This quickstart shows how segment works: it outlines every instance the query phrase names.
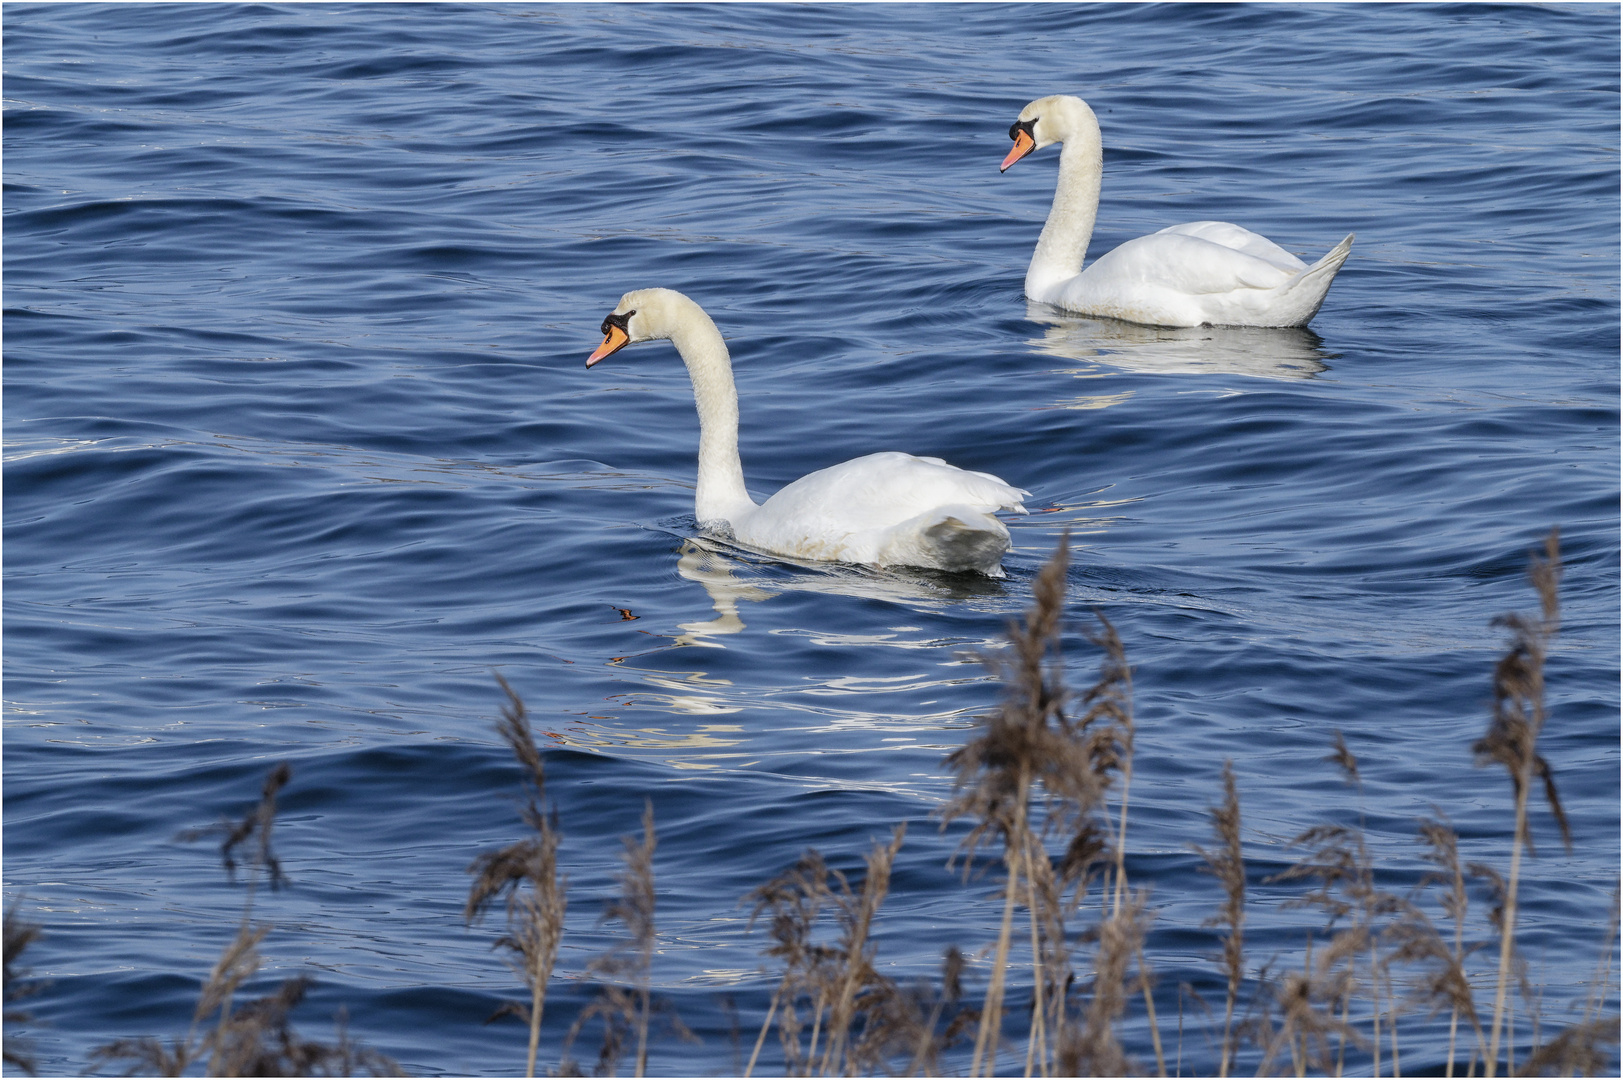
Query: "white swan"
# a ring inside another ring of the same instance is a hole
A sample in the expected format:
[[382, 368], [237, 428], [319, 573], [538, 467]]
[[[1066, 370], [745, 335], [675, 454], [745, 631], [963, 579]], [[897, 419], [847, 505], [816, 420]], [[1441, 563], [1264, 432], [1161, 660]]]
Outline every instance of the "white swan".
[[628, 344], [669, 338], [688, 367], [700, 420], [700, 444], [694, 513], [702, 527], [728, 532], [740, 543], [766, 552], [803, 559], [885, 566], [904, 565], [1004, 576], [999, 562], [1011, 544], [1007, 527], [992, 514], [999, 509], [1025, 513], [1020, 498], [1028, 493], [986, 473], [961, 470], [937, 459], [892, 452], [876, 453], [815, 472], [793, 482], [758, 507], [746, 491], [737, 445], [738, 405], [728, 351], [716, 325], [697, 303], [675, 291], [657, 288], [628, 292], [600, 327], [606, 338], [585, 362], [588, 368]]
[[1103, 167], [1100, 128], [1091, 107], [1076, 97], [1055, 94], [1028, 103], [1009, 132], [1015, 144], [1000, 167], [1003, 172], [1027, 154], [1057, 142], [1063, 143], [1054, 202], [1027, 272], [1024, 291], [1029, 298], [1076, 312], [1150, 325], [1184, 327], [1204, 324], [1267, 327], [1304, 327], [1318, 311], [1335, 276], [1347, 257], [1354, 237], [1351, 233], [1312, 267], [1259, 234], [1225, 222], [1205, 221], [1180, 224], [1124, 243], [1081, 269], [1096, 219]]

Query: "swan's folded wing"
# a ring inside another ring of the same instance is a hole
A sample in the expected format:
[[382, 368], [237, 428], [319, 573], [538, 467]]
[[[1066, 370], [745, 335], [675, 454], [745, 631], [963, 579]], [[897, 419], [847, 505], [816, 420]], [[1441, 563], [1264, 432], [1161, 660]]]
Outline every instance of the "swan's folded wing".
[[870, 455], [814, 472], [788, 485], [765, 502], [756, 514], [763, 521], [819, 521], [825, 529], [850, 533], [891, 527], [940, 506], [968, 505], [988, 514], [1002, 509], [1024, 513], [1022, 498], [1028, 493], [986, 473], [960, 469], [935, 459], [925, 459], [899, 452], [884, 452]]
[[1212, 242], [1233, 250], [1264, 260], [1293, 273], [1307, 268], [1307, 264], [1266, 237], [1232, 223], [1216, 221], [1201, 221], [1179, 224], [1163, 229], [1159, 233], [1185, 235]]
[[1160, 288], [1179, 295], [1194, 296], [1232, 292], [1244, 288], [1265, 290], [1277, 288], [1291, 279], [1297, 271], [1283, 268], [1270, 261], [1197, 236], [1171, 232], [1160, 232], [1126, 242], [1097, 260], [1077, 280], [1109, 294], [1121, 292], [1125, 304], [1143, 288]]

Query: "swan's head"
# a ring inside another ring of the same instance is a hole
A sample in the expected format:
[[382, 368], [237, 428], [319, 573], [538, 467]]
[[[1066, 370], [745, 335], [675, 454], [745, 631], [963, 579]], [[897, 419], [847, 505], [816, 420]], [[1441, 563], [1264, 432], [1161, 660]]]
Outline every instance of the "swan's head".
[[1053, 95], [1032, 101], [1022, 109], [1017, 120], [1008, 131], [1014, 145], [1000, 166], [1000, 172], [1005, 171], [1016, 162], [1034, 151], [1065, 140], [1067, 136], [1076, 129], [1082, 116], [1092, 116], [1091, 111], [1081, 99], [1066, 95]]
[[585, 365], [589, 368], [627, 345], [653, 340], [670, 338], [676, 327], [694, 311], [703, 312], [695, 302], [679, 292], [661, 288], [628, 291], [601, 325], [600, 330], [605, 336], [603, 342], [588, 358]]

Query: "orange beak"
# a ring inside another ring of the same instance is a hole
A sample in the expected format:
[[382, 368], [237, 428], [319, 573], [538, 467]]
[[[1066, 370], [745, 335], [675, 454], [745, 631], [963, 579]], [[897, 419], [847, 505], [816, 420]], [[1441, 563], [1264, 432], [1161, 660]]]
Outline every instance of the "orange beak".
[[1014, 146], [1003, 161], [1000, 167], [1000, 172], [1004, 172], [1012, 165], [1035, 149], [1035, 143], [1032, 137], [1023, 130], [1017, 130], [1014, 139]]
[[590, 368], [598, 362], [622, 348], [629, 343], [629, 337], [626, 331], [617, 326], [610, 326], [604, 341], [588, 358], [585, 367]]

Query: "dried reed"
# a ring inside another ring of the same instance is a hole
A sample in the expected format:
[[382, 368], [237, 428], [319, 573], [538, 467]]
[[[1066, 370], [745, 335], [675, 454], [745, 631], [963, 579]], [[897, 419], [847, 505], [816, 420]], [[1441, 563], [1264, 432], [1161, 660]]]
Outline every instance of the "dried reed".
[[[1032, 1019], [1027, 1041], [1026, 1073], [1048, 1075], [1067, 1060], [1110, 1061], [1109, 1042], [1121, 1010], [1106, 1006], [1123, 988], [1129, 964], [1136, 958], [1160, 1070], [1165, 1070], [1142, 943], [1142, 901], [1128, 902], [1125, 845], [1133, 735], [1131, 675], [1118, 635], [1102, 613], [1089, 639], [1104, 651], [1099, 680], [1081, 697], [1081, 715], [1067, 715], [1061, 639], [1069, 537], [1065, 537], [1034, 583], [1034, 601], [1021, 622], [1008, 625], [1009, 647], [981, 658], [1004, 684], [1000, 707], [979, 718], [979, 732], [943, 762], [955, 776], [954, 796], [940, 812], [944, 825], [961, 816], [974, 821], [957, 854], [968, 876], [980, 847], [1001, 841], [1004, 868], [1003, 911], [969, 1074], [994, 1074], [1000, 1044], [1015, 908], [1023, 901], [1029, 912], [1033, 981]], [[1066, 921], [1082, 906], [1095, 864], [1111, 866], [1110, 886], [1101, 896], [1100, 948], [1130, 943], [1135, 950], [1108, 969], [1119, 981], [1095, 979], [1086, 1017], [1074, 1014], [1069, 1001], [1075, 983]], [[1054, 833], [1070, 839], [1056, 868], [1048, 855], [1043, 838]], [[1123, 779], [1117, 821], [1110, 823], [1105, 800], [1118, 775]]]
[[[1285, 903], [1287, 907], [1318, 906], [1327, 916], [1326, 933], [1330, 935], [1318, 967], [1306, 976], [1312, 983], [1285, 997], [1300, 1009], [1321, 1001], [1328, 1014], [1311, 1022], [1299, 1011], [1291, 1022], [1299, 1032], [1334, 1031], [1341, 1037], [1334, 1070], [1339, 1076], [1345, 1066], [1345, 1042], [1359, 1042], [1350, 1023], [1351, 998], [1358, 985], [1357, 964], [1364, 959], [1372, 1007], [1371, 1011], [1373, 1075], [1379, 1077], [1382, 1071], [1381, 1020], [1387, 1015], [1396, 1072], [1396, 1006], [1386, 985], [1389, 971], [1379, 949], [1386, 921], [1406, 907], [1400, 899], [1376, 887], [1374, 869], [1364, 836], [1361, 781], [1357, 761], [1339, 731], [1334, 734], [1333, 752], [1324, 759], [1335, 763], [1360, 793], [1360, 825], [1356, 828], [1334, 825], [1315, 826], [1292, 839], [1291, 846], [1310, 848], [1312, 852], [1268, 882], [1316, 878], [1319, 886]], [[1336, 923], [1350, 917], [1350, 924], [1337, 932]], [[1332, 1015], [1339, 1004], [1341, 1018]]]
[[[603, 1036], [597, 1069], [599, 1075], [614, 1075], [629, 1038], [634, 1040], [634, 1076], [646, 1075], [648, 1035], [654, 1006], [651, 989], [651, 968], [656, 939], [656, 899], [653, 859], [658, 840], [651, 801], [645, 800], [642, 839], [623, 837], [625, 870], [618, 875], [622, 894], [605, 908], [601, 921], [621, 921], [627, 934], [586, 966], [588, 971], [599, 983], [599, 995], [581, 1011], [567, 1036], [564, 1053], [566, 1070], [572, 1066], [567, 1054], [579, 1032], [595, 1017], [601, 1020]], [[678, 1037], [692, 1040], [694, 1036], [673, 1013], [665, 1018]]]
[[[5, 1007], [3, 1018], [5, 1024], [27, 1024], [34, 1018], [28, 1011], [11, 1007], [14, 1002], [23, 1000], [39, 992], [40, 984], [27, 978], [27, 974], [20, 966], [21, 954], [40, 936], [41, 926], [22, 920], [19, 911], [20, 901], [14, 901], [6, 908], [3, 921], [4, 999]], [[28, 1042], [20, 1037], [7, 1035], [4, 1042], [3, 1057], [5, 1065], [22, 1070], [30, 1075], [35, 1075], [37, 1064]]]
[[[1280, 1011], [1280, 1026], [1276, 1033], [1266, 1018], [1256, 1026], [1263, 1035], [1264, 1052], [1256, 1075], [1271, 1075], [1270, 1069], [1282, 1050], [1289, 1049], [1294, 1076], [1302, 1077], [1311, 1069], [1327, 1075], [1334, 1069], [1339, 1075], [1342, 1050], [1347, 1040], [1357, 1041], [1357, 1035], [1345, 1021], [1334, 1014], [1350, 993], [1350, 976], [1345, 969], [1352, 950], [1357, 947], [1356, 939], [1349, 936], [1321, 951], [1316, 965], [1310, 936], [1301, 972], [1290, 971], [1274, 994], [1272, 1005]], [[1330, 1036], [1339, 1036], [1337, 1055], [1333, 1058], [1330, 1051]]]
[[[1116, 1033], [1134, 992], [1142, 993], [1161, 1075], [1166, 1075], [1145, 954], [1146, 892], [1129, 887], [1125, 854], [1134, 740], [1131, 673], [1118, 635], [1102, 614], [1089, 638], [1103, 653], [1098, 682], [1080, 697], [1080, 715], [1068, 716], [1061, 647], [1068, 541], [1064, 539], [1035, 582], [1033, 606], [1008, 631], [1010, 647], [985, 659], [1003, 681], [1003, 699], [946, 763], [956, 780], [942, 823], [969, 816], [974, 823], [958, 850], [967, 877], [982, 846], [1000, 845], [1004, 872], [1002, 916], [982, 1008], [963, 1005], [963, 954], [947, 949], [939, 987], [907, 990], [877, 971], [874, 930], [906, 828], [871, 849], [860, 889], [813, 851], [753, 893], [750, 926], [769, 915], [771, 940], [763, 952], [783, 969], [743, 1075], [753, 1075], [768, 1031], [777, 1021], [787, 1074], [833, 1076], [886, 1071], [937, 1074], [943, 1053], [974, 1027], [970, 1075], [996, 1074], [1018, 905], [1028, 909], [1033, 980], [1025, 1075], [1121, 1075], [1134, 1068]], [[1359, 826], [1317, 825], [1291, 841], [1308, 853], [1270, 882], [1307, 880], [1314, 884], [1285, 903], [1323, 910], [1322, 937], [1309, 936], [1300, 967], [1275, 980], [1264, 965], [1249, 1000], [1257, 1019], [1235, 1021], [1245, 986], [1246, 878], [1239, 797], [1232, 762], [1224, 762], [1222, 805], [1211, 808], [1214, 849], [1195, 847], [1225, 891], [1222, 906], [1204, 925], [1223, 927], [1226, 990], [1216, 1074], [1230, 1076], [1244, 1035], [1260, 1050], [1258, 1076], [1287, 1060], [1294, 1075], [1344, 1073], [1348, 1043], [1370, 1050], [1375, 1077], [1387, 1051], [1394, 1076], [1401, 1070], [1394, 968], [1414, 976], [1409, 1003], [1450, 1010], [1446, 1075], [1454, 1076], [1459, 1021], [1468, 1022], [1487, 1073], [1494, 1076], [1501, 1033], [1514, 1046], [1506, 1000], [1513, 971], [1530, 1006], [1537, 1001], [1513, 948], [1521, 846], [1536, 855], [1526, 810], [1532, 782], [1539, 779], [1568, 849], [1572, 839], [1549, 766], [1535, 748], [1545, 721], [1543, 666], [1558, 623], [1559, 537], [1553, 531], [1529, 572], [1542, 601], [1542, 618], [1505, 615], [1511, 647], [1494, 672], [1495, 708], [1487, 734], [1473, 746], [1478, 764], [1503, 763], [1512, 780], [1517, 815], [1508, 878], [1481, 863], [1461, 864], [1456, 833], [1441, 812], [1419, 823], [1430, 871], [1406, 900], [1380, 889], [1365, 837], [1360, 766], [1338, 731], [1329, 758], [1359, 790]], [[185, 1039], [126, 1039], [96, 1049], [92, 1059], [175, 1076], [200, 1066], [217, 1075], [381, 1075], [396, 1063], [350, 1042], [341, 1015], [336, 1045], [301, 1040], [288, 1021], [311, 983], [291, 978], [271, 995], [233, 1006], [234, 998], [260, 968], [259, 948], [271, 928], [252, 919], [258, 878], [276, 888], [285, 881], [271, 842], [278, 793], [291, 776], [283, 764], [268, 776], [259, 801], [243, 818], [186, 836], [222, 835], [221, 859], [229, 875], [245, 861], [248, 878], [241, 924], [206, 981]], [[527, 838], [474, 859], [465, 916], [471, 924], [505, 897], [508, 931], [499, 941], [530, 990], [530, 1003], [502, 1006], [530, 1024], [527, 1075], [535, 1074], [543, 1009], [564, 926], [566, 882], [559, 878], [557, 812], [544, 810], [545, 774], [523, 702], [498, 675], [507, 699], [496, 727], [525, 770]], [[597, 1071], [609, 1075], [632, 1046], [638, 1077], [647, 1071], [656, 929], [653, 861], [657, 840], [651, 803], [645, 802], [642, 838], [626, 837], [620, 897], [606, 907], [603, 920], [623, 923], [626, 936], [588, 966], [601, 991], [570, 1027], [560, 1069], [571, 1073], [570, 1047], [586, 1023], [598, 1017], [605, 1033]], [[1533, 1047], [1519, 1073], [1598, 1074], [1614, 1060], [1619, 1018], [1601, 1015], [1611, 993], [1619, 895], [1615, 893], [1605, 949], [1579, 1022]], [[1480, 943], [1466, 940], [1471, 877], [1482, 879], [1497, 901], [1488, 916], [1500, 943], [1494, 1019], [1484, 1031], [1467, 968]], [[16, 960], [39, 930], [19, 921], [15, 905], [6, 913], [6, 1002], [23, 996]], [[1068, 929], [1098, 874], [1097, 924], [1083, 935]], [[1453, 933], [1447, 939], [1416, 901], [1435, 885]], [[1350, 1008], [1361, 988], [1371, 995], [1370, 1038], [1354, 1028]], [[1077, 980], [1072, 950], [1091, 941], [1092, 978]], [[14, 1041], [6, 1046], [6, 1064], [31, 1072], [34, 1063]], [[1045, 841], [1055, 832], [1068, 839], [1063, 857], [1051, 859]], [[1119, 776], [1120, 792], [1113, 821], [1108, 799]]]
[[[898, 1055], [911, 1055], [914, 1061], [933, 1060], [941, 1043], [932, 1036], [939, 1008], [927, 1022], [920, 1002], [874, 969], [873, 922], [888, 892], [893, 863], [905, 836], [905, 826], [897, 826], [888, 845], [876, 842], [866, 858], [866, 874], [859, 892], [852, 889], [846, 875], [829, 867], [816, 851], [808, 851], [794, 866], [744, 898], [755, 902], [750, 925], [770, 911], [773, 943], [762, 951], [785, 966], [744, 1075], [751, 1076], [774, 1015], [778, 1017], [788, 1075], [849, 1075], [880, 1066]], [[824, 909], [832, 911], [839, 927], [838, 940], [831, 946], [814, 941]], [[800, 1009], [810, 1006], [812, 1029], [809, 1045], [802, 1049], [800, 1034], [805, 1024]]]
[[506, 896], [507, 932], [494, 945], [512, 953], [512, 965], [530, 992], [530, 1003], [506, 1002], [491, 1018], [512, 1013], [529, 1025], [526, 1076], [534, 1077], [547, 988], [559, 949], [567, 906], [567, 880], [558, 878], [557, 853], [560, 840], [556, 812], [544, 812], [545, 782], [544, 766], [523, 701], [500, 675], [495, 676], [507, 698], [495, 727], [525, 771], [526, 800], [519, 814], [534, 835], [492, 852], [481, 853], [467, 869], [474, 877], [464, 909], [464, 920], [470, 924], [483, 916], [499, 897]]
[[[869, 939], [873, 920], [888, 893], [892, 865], [905, 837], [905, 824], [896, 826], [890, 845], [875, 844], [866, 859], [866, 874], [860, 895], [854, 904], [844, 905], [841, 947], [842, 966], [831, 1011], [830, 1028], [821, 1069], [823, 1075], [833, 1075], [836, 1070], [852, 1076], [860, 1059], [882, 1060], [890, 1029], [904, 1022], [905, 1010], [881, 1010], [880, 1006], [895, 1006], [899, 1000], [892, 984], [878, 976], [872, 965], [874, 951]], [[887, 1018], [889, 1023], [866, 1023], [858, 1053], [847, 1052], [859, 989], [867, 991], [870, 1019]]]
[[[1090, 811], [1102, 801], [1104, 792], [1070, 738], [1063, 708], [1066, 693], [1059, 650], [1069, 543], [1064, 539], [1034, 584], [1034, 601], [1022, 626], [1012, 622], [1006, 631], [1012, 648], [983, 658], [989, 669], [1003, 676], [1004, 700], [996, 711], [979, 718], [984, 732], [947, 757], [944, 764], [955, 773], [955, 796], [941, 811], [943, 827], [961, 815], [976, 821], [960, 848], [967, 874], [980, 846], [1002, 840], [1006, 875], [1004, 909], [969, 1075], [993, 1074], [1003, 1018], [1003, 997], [1012, 938], [1013, 916], [1027, 862], [1039, 847], [1028, 818], [1034, 783], [1051, 780], [1050, 797], [1061, 797], [1079, 783], [1086, 787], [1080, 798]], [[1034, 949], [1033, 967], [1041, 968], [1040, 946]], [[1038, 969], [1034, 983], [1040, 996], [1043, 978]], [[1034, 1017], [1044, 1013], [1040, 999], [1034, 1006]], [[1032, 922], [1039, 917], [1033, 904]]]
[[1457, 832], [1439, 810], [1437, 818], [1422, 818], [1419, 824], [1420, 839], [1427, 847], [1424, 858], [1439, 868], [1421, 877], [1417, 891], [1438, 883], [1443, 886], [1440, 904], [1453, 925], [1452, 943], [1446, 943], [1429, 918], [1417, 906], [1406, 909], [1405, 917], [1393, 928], [1397, 943], [1393, 956], [1396, 962], [1421, 965], [1426, 971], [1420, 982], [1420, 997], [1429, 1001], [1434, 1015], [1444, 1004], [1451, 1010], [1445, 1076], [1453, 1077], [1456, 1064], [1458, 1025], [1461, 1015], [1469, 1021], [1478, 1041], [1475, 1056], [1486, 1054], [1486, 1044], [1465, 964], [1476, 946], [1467, 946], [1463, 936], [1469, 913], [1466, 873], [1459, 859]]
[[[1530, 855], [1536, 855], [1528, 820], [1528, 797], [1534, 777], [1543, 780], [1545, 797], [1569, 851], [1572, 845], [1570, 829], [1556, 790], [1553, 773], [1545, 759], [1537, 753], [1537, 741], [1547, 719], [1544, 689], [1544, 667], [1548, 650], [1559, 625], [1560, 610], [1558, 590], [1561, 573], [1558, 529], [1552, 529], [1546, 538], [1544, 556], [1531, 553], [1528, 575], [1541, 600], [1541, 617], [1536, 619], [1512, 612], [1495, 621], [1511, 633], [1509, 649], [1494, 671], [1494, 712], [1486, 734], [1472, 746], [1479, 766], [1498, 763], [1505, 767], [1514, 787], [1515, 819], [1509, 874], [1505, 886], [1500, 932], [1500, 954], [1485, 1076], [1495, 1077], [1514, 945], [1521, 856], [1524, 845]], [[1507, 1058], [1507, 1073], [1515, 1064]]]
[[1225, 760], [1223, 771], [1224, 800], [1222, 806], [1210, 808], [1213, 830], [1220, 846], [1212, 851], [1194, 846], [1207, 864], [1203, 869], [1217, 877], [1224, 890], [1225, 900], [1218, 913], [1204, 921], [1203, 926], [1227, 926], [1223, 951], [1223, 965], [1227, 978], [1227, 988], [1218, 1076], [1227, 1078], [1234, 1053], [1234, 1012], [1243, 978], [1244, 932], [1246, 879], [1240, 832], [1241, 824], [1240, 804], [1231, 760]]
[[[257, 881], [263, 872], [273, 890], [287, 882], [271, 844], [278, 794], [291, 778], [291, 768], [285, 761], [272, 768], [263, 785], [259, 800], [242, 819], [180, 834], [183, 841], [222, 836], [220, 851], [223, 868], [233, 877], [242, 848], [247, 848], [248, 877], [242, 917], [235, 936], [222, 953], [204, 984], [186, 1037], [172, 1038], [167, 1045], [155, 1037], [125, 1038], [93, 1049], [92, 1066], [118, 1061], [127, 1062], [126, 1076], [146, 1070], [164, 1076], [181, 1076], [194, 1064], [205, 1062], [208, 1075], [226, 1077], [351, 1075], [358, 1070], [373, 1076], [400, 1075], [398, 1062], [350, 1041], [342, 1012], [338, 1020], [338, 1042], [332, 1046], [299, 1037], [291, 1025], [291, 1012], [302, 1001], [313, 981], [305, 975], [286, 979], [274, 993], [233, 1007], [235, 993], [257, 973], [262, 962], [258, 947], [273, 927], [252, 922]], [[205, 1022], [217, 1014], [218, 1022], [199, 1035]]]
[[[966, 959], [957, 946], [949, 946], [943, 951], [942, 972], [939, 992], [934, 995], [930, 1012], [919, 1032], [915, 1053], [906, 1074], [934, 1076], [940, 1072], [940, 1056], [955, 1043], [966, 1027], [979, 1024], [979, 1010], [957, 1008], [963, 996], [962, 978]], [[946, 1015], [950, 1008], [952, 1015]]]
[[1115, 1026], [1123, 1014], [1129, 989], [1128, 967], [1133, 958], [1141, 953], [1145, 929], [1144, 914], [1145, 893], [1132, 894], [1104, 920], [1099, 929], [1099, 944], [1095, 959], [1096, 974], [1091, 984], [1092, 993], [1081, 1026], [1067, 1025], [1060, 1030], [1056, 1059], [1057, 1076], [1122, 1076], [1127, 1074], [1130, 1064], [1116, 1035]]
[[794, 866], [746, 896], [755, 903], [748, 925], [751, 929], [764, 912], [770, 912], [771, 943], [763, 952], [783, 965], [783, 971], [743, 1076], [751, 1077], [775, 1015], [780, 1017], [780, 1035], [784, 1048], [786, 1074], [803, 1075], [810, 1055], [802, 1053], [800, 1035], [803, 1024], [797, 1004], [802, 998], [817, 1002], [815, 1010], [819, 1019], [833, 980], [830, 972], [837, 956], [831, 947], [815, 943], [814, 936], [823, 906], [835, 896], [829, 886], [831, 871], [815, 850], [806, 852]]

